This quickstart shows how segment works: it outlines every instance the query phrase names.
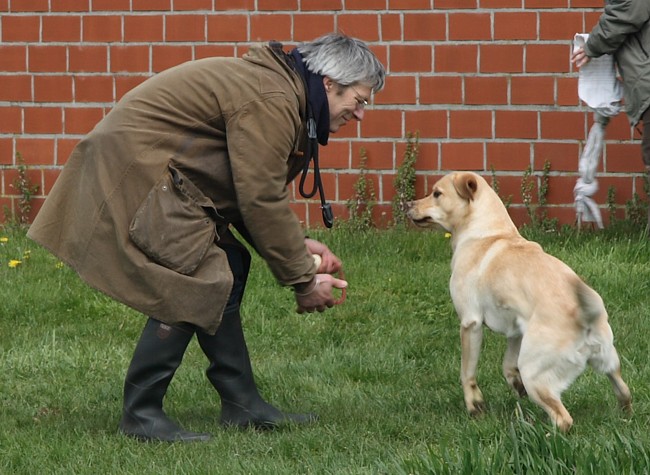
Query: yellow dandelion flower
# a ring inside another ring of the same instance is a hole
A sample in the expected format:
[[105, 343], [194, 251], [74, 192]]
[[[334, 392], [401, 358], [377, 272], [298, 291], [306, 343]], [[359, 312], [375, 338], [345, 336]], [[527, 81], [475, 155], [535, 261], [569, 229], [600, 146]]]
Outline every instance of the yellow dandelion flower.
[[451, 233], [447, 233], [449, 232], [445, 233], [444, 237], [447, 238], [451, 238], [452, 234], [451, 236]]
[[56, 269], [62, 269], [64, 266], [63, 262], [60, 261], [56, 263], [55, 266]]
[[7, 237], [0, 237], [0, 244], [4, 244], [8, 242], [9, 240], [9, 238]]
[[23, 260], [28, 260], [31, 256], [31, 250], [25, 250], [23, 254]]
[[20, 260], [10, 260], [8, 264], [9, 267], [11, 268], [15, 268], [22, 264], [22, 261]]

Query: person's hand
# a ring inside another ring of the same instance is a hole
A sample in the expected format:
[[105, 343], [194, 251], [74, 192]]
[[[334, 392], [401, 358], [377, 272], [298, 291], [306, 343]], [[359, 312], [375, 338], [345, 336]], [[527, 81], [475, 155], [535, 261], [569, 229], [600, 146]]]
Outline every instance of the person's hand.
[[313, 239], [307, 238], [305, 240], [305, 244], [310, 253], [321, 257], [321, 262], [317, 271], [317, 273], [328, 274], [334, 274], [340, 271], [342, 267], [342, 261], [334, 254], [331, 251], [326, 245]]
[[305, 312], [311, 313], [315, 311], [322, 312], [336, 304], [337, 298], [333, 293], [333, 289], [343, 289], [347, 287], [348, 283], [344, 280], [336, 278], [326, 273], [317, 274], [303, 289], [294, 291], [297, 304], [297, 312], [301, 314]]
[[580, 47], [573, 51], [571, 58], [571, 62], [575, 64], [579, 68], [583, 66], [589, 62], [591, 58], [588, 56], [586, 54], [583, 47]]

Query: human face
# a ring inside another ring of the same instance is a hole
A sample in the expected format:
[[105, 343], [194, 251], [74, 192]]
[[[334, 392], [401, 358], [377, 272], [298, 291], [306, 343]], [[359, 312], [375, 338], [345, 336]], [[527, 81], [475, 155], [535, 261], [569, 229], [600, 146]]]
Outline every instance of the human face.
[[343, 126], [353, 119], [360, 121], [364, 119], [364, 107], [367, 104], [371, 94], [371, 87], [361, 84], [356, 84], [353, 86], [344, 86], [339, 84], [325, 76], [324, 83], [328, 99], [330, 118], [330, 132], [335, 133]]

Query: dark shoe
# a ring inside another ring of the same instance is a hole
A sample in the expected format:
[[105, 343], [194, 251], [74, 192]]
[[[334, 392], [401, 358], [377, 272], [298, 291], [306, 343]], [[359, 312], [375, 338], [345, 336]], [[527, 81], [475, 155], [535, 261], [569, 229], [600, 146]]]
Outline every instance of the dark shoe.
[[167, 417], [162, 408], [165, 394], [175, 372], [180, 365], [186, 349], [194, 333], [193, 328], [172, 327], [150, 318], [146, 324], [136, 348], [125, 379], [123, 413], [118, 429], [124, 434], [145, 441], [159, 441], [176, 442], [205, 441], [211, 438], [210, 434], [185, 431], [173, 421]]
[[215, 335], [211, 336], [201, 331], [197, 331], [197, 337], [200, 345], [210, 362], [206, 375], [221, 397], [222, 408], [220, 422], [226, 426], [233, 426], [242, 428], [251, 427], [259, 429], [274, 429], [284, 425], [312, 423], [318, 419], [314, 414], [289, 414], [281, 411], [265, 401], [260, 395], [255, 383], [249, 356], [242, 328], [239, 311], [232, 311], [224, 314], [222, 321]]

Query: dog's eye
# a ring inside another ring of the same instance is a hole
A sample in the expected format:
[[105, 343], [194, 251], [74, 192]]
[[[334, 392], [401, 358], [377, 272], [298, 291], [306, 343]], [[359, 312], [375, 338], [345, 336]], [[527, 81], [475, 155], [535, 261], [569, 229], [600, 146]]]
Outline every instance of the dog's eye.
[[435, 198], [439, 198], [442, 194], [443, 193], [437, 190], [433, 192], [433, 197]]

